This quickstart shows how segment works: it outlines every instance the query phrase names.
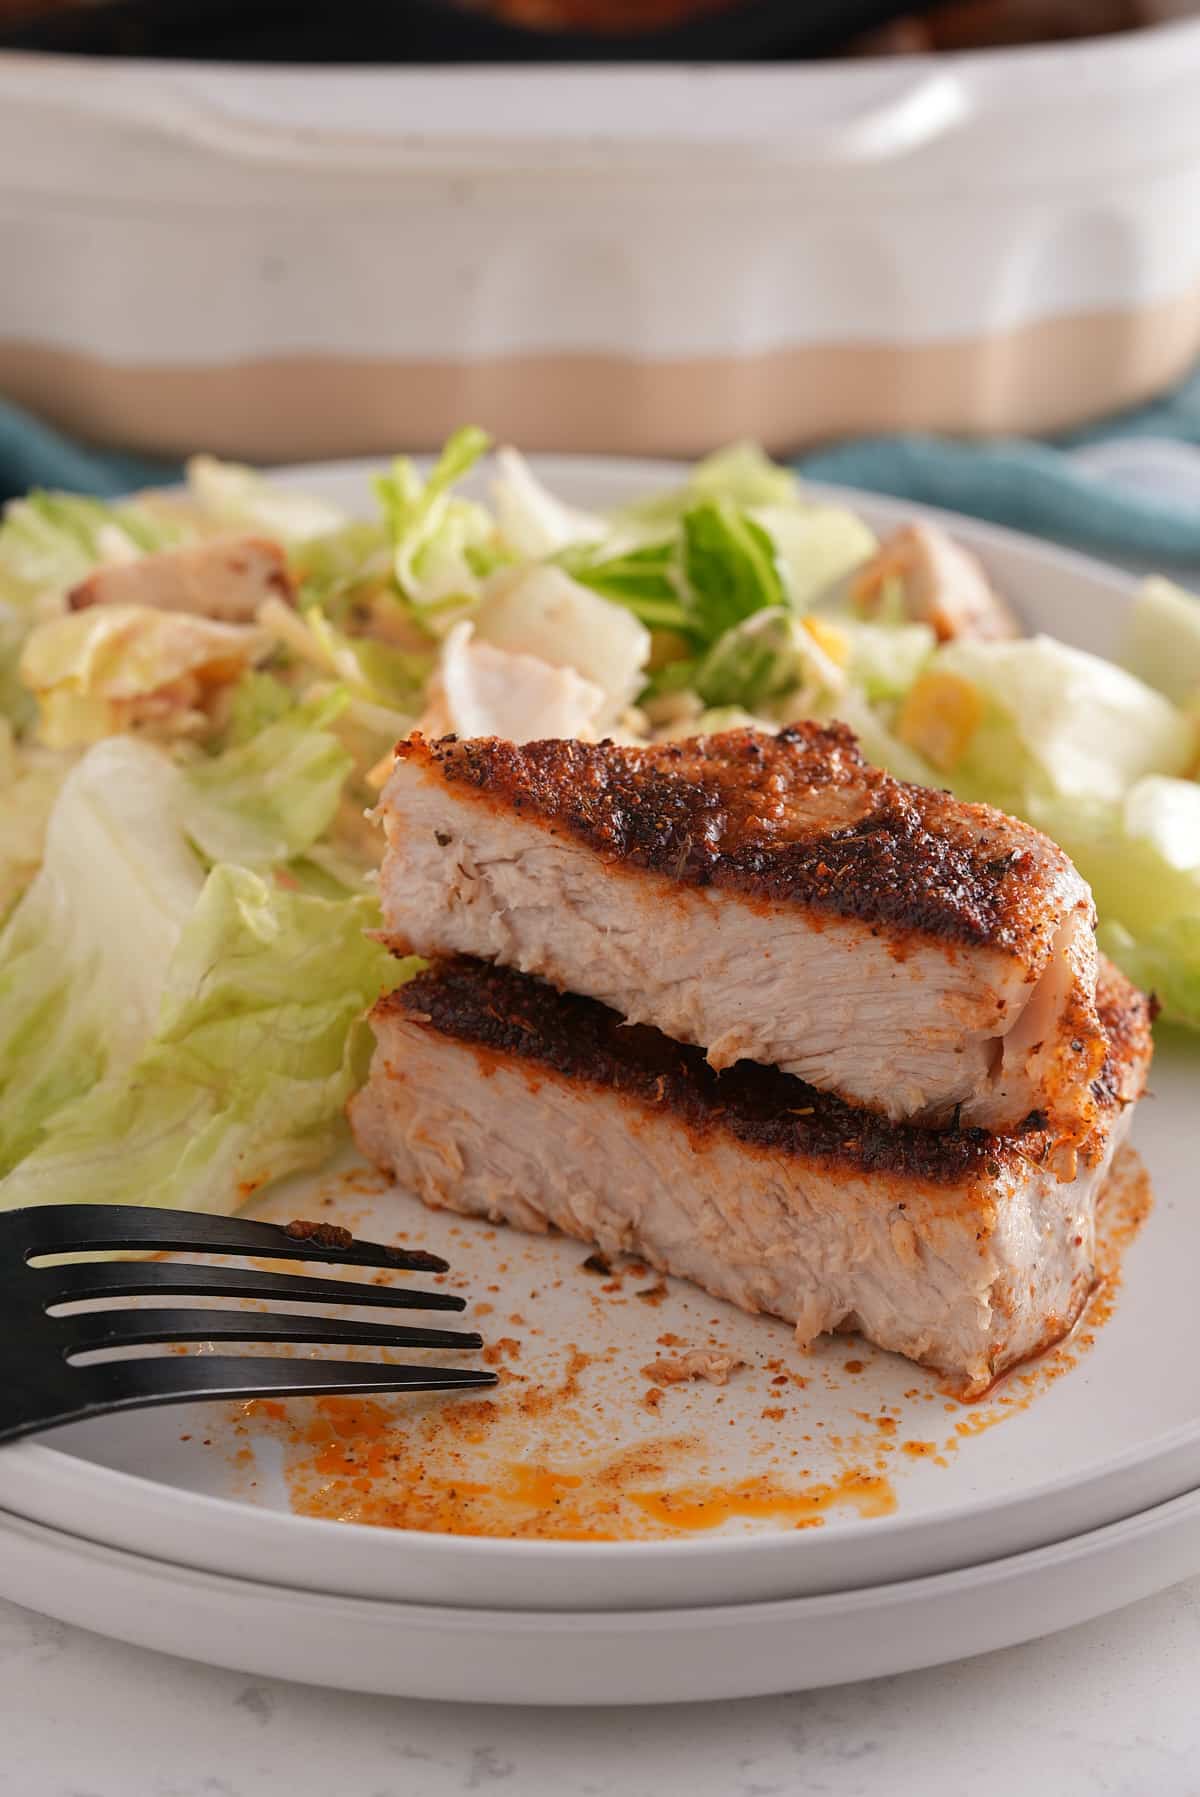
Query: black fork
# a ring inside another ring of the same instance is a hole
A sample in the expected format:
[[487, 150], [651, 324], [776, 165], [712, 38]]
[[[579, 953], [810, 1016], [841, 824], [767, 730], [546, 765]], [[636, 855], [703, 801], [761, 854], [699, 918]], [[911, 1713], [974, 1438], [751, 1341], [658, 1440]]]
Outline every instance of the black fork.
[[286, 1225], [119, 1205], [61, 1205], [0, 1213], [0, 1442], [106, 1412], [193, 1400], [464, 1389], [493, 1385], [497, 1375], [483, 1369], [243, 1355], [163, 1355], [78, 1363], [75, 1357], [101, 1350], [195, 1342], [349, 1344], [385, 1348], [480, 1349], [481, 1337], [473, 1332], [256, 1310], [154, 1306], [51, 1315], [50, 1309], [85, 1301], [174, 1296], [279, 1300], [305, 1305], [345, 1305], [460, 1313], [467, 1301], [453, 1293], [225, 1266], [136, 1259], [29, 1264], [44, 1257], [77, 1254], [170, 1251], [292, 1259], [405, 1272], [445, 1273], [448, 1263], [433, 1254], [355, 1240], [346, 1230], [302, 1222]]

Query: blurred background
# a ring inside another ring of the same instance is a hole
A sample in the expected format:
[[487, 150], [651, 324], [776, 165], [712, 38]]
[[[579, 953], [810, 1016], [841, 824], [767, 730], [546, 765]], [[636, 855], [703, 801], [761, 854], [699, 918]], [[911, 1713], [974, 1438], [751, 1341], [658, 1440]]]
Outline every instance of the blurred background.
[[466, 418], [534, 450], [688, 456], [746, 436], [822, 475], [952, 505], [1137, 558], [1200, 563], [1200, 397], [1188, 381], [1200, 344], [1200, 9], [1174, 0], [559, 0], [344, 0], [337, 6], [253, 0], [0, 0], [0, 211], [6, 255], [0, 302], [0, 491], [40, 481], [102, 491], [169, 474], [194, 449], [270, 464], [433, 447]]

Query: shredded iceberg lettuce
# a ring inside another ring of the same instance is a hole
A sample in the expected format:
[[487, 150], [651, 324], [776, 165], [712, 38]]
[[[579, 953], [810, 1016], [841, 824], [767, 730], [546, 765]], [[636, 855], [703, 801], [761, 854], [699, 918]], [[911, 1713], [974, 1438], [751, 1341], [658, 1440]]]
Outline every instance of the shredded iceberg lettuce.
[[1142, 582], [1129, 615], [1120, 660], [1125, 669], [1181, 707], [1200, 710], [1200, 598], [1166, 579], [1155, 577]]
[[19, 663], [19, 676], [38, 704], [38, 739], [50, 748], [83, 746], [135, 726], [163, 736], [195, 735], [209, 726], [207, 707], [216, 692], [264, 654], [269, 639], [254, 626], [218, 622], [189, 613], [129, 605], [111, 605], [63, 613], [34, 626], [25, 641]]
[[332, 774], [319, 716], [311, 720], [318, 756], [306, 752], [293, 716], [267, 728], [297, 732], [267, 792], [254, 793], [251, 761], [240, 748], [213, 763], [206, 783], [150, 744], [119, 736], [94, 745], [67, 776], [50, 818], [42, 867], [0, 934], [0, 1204], [105, 1199], [232, 1210], [263, 1182], [298, 1166], [318, 1164], [339, 1130], [342, 1107], [361, 1074], [366, 1040], [358, 1021], [374, 999], [406, 973], [366, 932], [378, 918], [370, 897], [315, 898], [283, 865], [256, 870], [227, 860], [206, 868], [191, 841], [219, 832], [262, 855], [275, 828], [279, 848], [308, 843], [328, 810]]
[[291, 546], [338, 531], [347, 522], [341, 509], [323, 499], [281, 487], [250, 467], [200, 454], [187, 462], [186, 475], [189, 494], [202, 514], [225, 530], [261, 531]]
[[1196, 726], [1164, 696], [1114, 664], [1045, 636], [1001, 642], [961, 640], [946, 645], [932, 658], [910, 693], [902, 735], [913, 748], [928, 751], [928, 726], [939, 729], [942, 717], [936, 682], [946, 695], [976, 695], [978, 715], [950, 756], [941, 763], [955, 792], [1027, 816], [1040, 797], [1114, 802], [1138, 780], [1151, 773], [1176, 775], [1189, 771], [1196, 758]]
[[388, 474], [377, 477], [374, 484], [391, 547], [392, 565], [398, 592], [432, 625], [460, 611], [478, 596], [481, 577], [495, 564], [493, 519], [484, 506], [455, 494], [454, 486], [471, 470], [490, 445], [486, 433], [474, 427], [465, 427], [451, 437], [427, 478], [423, 480], [409, 457], [396, 458]]

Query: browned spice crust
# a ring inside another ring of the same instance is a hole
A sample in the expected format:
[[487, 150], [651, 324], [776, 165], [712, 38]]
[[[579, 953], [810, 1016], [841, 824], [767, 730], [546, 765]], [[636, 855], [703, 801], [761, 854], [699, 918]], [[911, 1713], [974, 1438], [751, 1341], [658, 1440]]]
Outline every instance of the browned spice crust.
[[[610, 1090], [650, 1109], [672, 1113], [698, 1136], [723, 1129], [748, 1146], [811, 1160], [840, 1163], [864, 1173], [889, 1173], [946, 1185], [977, 1175], [993, 1179], [1018, 1162], [1045, 1161], [1056, 1145], [1040, 1114], [1031, 1116], [1020, 1130], [1001, 1136], [976, 1128], [940, 1131], [893, 1123], [852, 1106], [776, 1069], [744, 1060], [717, 1074], [699, 1049], [680, 1045], [650, 1026], [630, 1025], [597, 1001], [560, 993], [532, 977], [463, 957], [433, 965], [380, 1002], [373, 1016], [383, 1024], [391, 1014], [496, 1055], [523, 1060], [567, 1078]], [[1100, 1109], [1099, 1131], [1103, 1133], [1114, 1112], [1141, 1095], [1151, 1052], [1148, 1002], [1118, 970], [1104, 962], [1098, 986], [1098, 1009], [1110, 1042], [1107, 1065], [1093, 1087]]]
[[[350, 1251], [355, 1245], [355, 1239], [350, 1229], [328, 1222], [305, 1219], [294, 1219], [283, 1228], [283, 1233], [294, 1241], [312, 1244], [326, 1253]], [[384, 1246], [384, 1252], [389, 1259], [409, 1270], [446, 1271], [447, 1263], [439, 1257], [421, 1250]]]
[[337, 1250], [347, 1250], [353, 1246], [353, 1236], [351, 1231], [345, 1227], [327, 1222], [317, 1222], [306, 1219], [295, 1219], [285, 1226], [284, 1234], [296, 1241], [310, 1242], [320, 1247]]
[[1047, 941], [1068, 907], [1088, 900], [1068, 857], [1040, 832], [987, 806], [963, 804], [944, 793], [904, 784], [865, 762], [850, 729], [802, 722], [773, 735], [749, 729], [644, 747], [550, 739], [521, 745], [495, 739], [425, 741], [418, 733], [397, 745], [396, 754], [444, 781], [574, 837], [611, 864], [653, 872], [689, 886], [727, 889], [761, 901], [792, 904], [959, 944], [1030, 951]]

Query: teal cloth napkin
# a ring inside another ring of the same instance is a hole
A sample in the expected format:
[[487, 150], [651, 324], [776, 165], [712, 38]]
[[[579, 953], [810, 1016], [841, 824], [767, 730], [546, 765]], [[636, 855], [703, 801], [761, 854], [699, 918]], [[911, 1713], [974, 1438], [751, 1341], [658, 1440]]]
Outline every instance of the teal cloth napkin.
[[90, 448], [73, 442], [48, 425], [19, 408], [0, 400], [0, 501], [20, 495], [34, 487], [54, 488], [103, 498], [116, 497], [137, 487], [168, 483], [181, 477], [179, 465], [163, 460], [153, 460], [124, 453]]
[[[978, 444], [918, 435], [867, 438], [830, 446], [800, 457], [795, 464], [804, 476], [937, 505], [1095, 551], [1157, 565], [1200, 565], [1200, 373], [1199, 369], [1173, 393], [1152, 404], [1051, 443], [1012, 438]], [[178, 479], [178, 465], [81, 446], [16, 408], [0, 403], [0, 500], [43, 485], [111, 497], [137, 486]], [[1179, 459], [1195, 455], [1195, 481], [1132, 483], [1106, 473], [1097, 447], [1135, 439], [1174, 446]]]
[[[1162, 566], [1200, 564], [1200, 373], [1199, 369], [1175, 391], [1159, 401], [1051, 442], [1011, 438], [976, 444], [920, 435], [859, 439], [804, 455], [795, 465], [807, 478], [832, 482], [940, 506], [1099, 553]], [[1127, 442], [1131, 450], [1135, 439], [1159, 449], [1159, 465], [1167, 463], [1160, 446], [1174, 447], [1169, 480], [1126, 481], [1108, 475], [1099, 446]]]

